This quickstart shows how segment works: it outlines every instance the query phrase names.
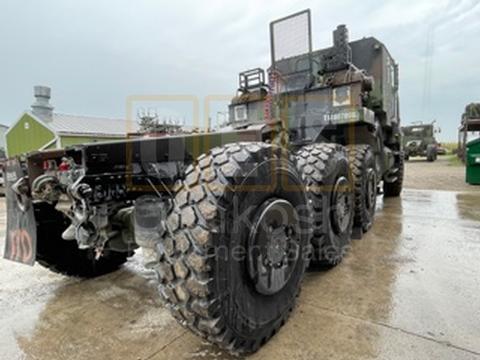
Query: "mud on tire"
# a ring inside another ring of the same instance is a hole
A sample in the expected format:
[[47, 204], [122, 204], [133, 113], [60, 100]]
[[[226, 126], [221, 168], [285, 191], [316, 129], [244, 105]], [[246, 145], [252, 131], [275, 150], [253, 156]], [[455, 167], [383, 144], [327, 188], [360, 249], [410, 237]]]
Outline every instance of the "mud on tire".
[[102, 256], [97, 260], [95, 258], [95, 251], [92, 249], [82, 250], [78, 248], [77, 241], [73, 240], [63, 240], [61, 237], [62, 232], [68, 227], [69, 223], [68, 219], [61, 213], [57, 211], [50, 205], [45, 203], [35, 204], [35, 217], [37, 221], [37, 249], [36, 262], [54, 272], [70, 276], [90, 278], [106, 274], [117, 270], [121, 265], [127, 261], [127, 257], [133, 255], [133, 253], [117, 252], [105, 250]]
[[[285, 322], [293, 308], [310, 254], [307, 201], [300, 178], [297, 173], [294, 158], [288, 156], [278, 148], [262, 143], [238, 143], [212, 149], [187, 169], [186, 176], [176, 190], [174, 211], [167, 218], [163, 240], [158, 246], [159, 261], [157, 267], [160, 295], [179, 322], [197, 334], [234, 353], [247, 353], [254, 352], [274, 335]], [[273, 225], [283, 242], [279, 240], [278, 248], [266, 246], [256, 237], [268, 232], [263, 227], [256, 230], [258, 215], [275, 204], [296, 210], [295, 229], [283, 232], [281, 222]], [[285, 266], [286, 281], [282, 283], [265, 281], [265, 269], [269, 268], [269, 279], [278, 279], [272, 275], [281, 266]], [[285, 255], [295, 247], [298, 257], [285, 259], [278, 250], [281, 246], [285, 245]], [[278, 260], [274, 265], [268, 262]]]
[[[338, 144], [322, 143], [309, 145], [302, 148], [296, 153], [298, 169], [306, 187], [307, 196], [309, 200], [311, 216], [313, 224], [313, 233], [312, 240], [313, 250], [312, 265], [331, 267], [340, 263], [346, 252], [351, 241], [353, 222], [353, 192], [350, 188], [348, 179], [349, 169], [347, 154], [344, 147]], [[337, 194], [346, 196], [345, 200], [350, 208], [348, 211], [349, 215], [341, 229], [336, 228], [334, 219], [336, 210], [333, 205]], [[346, 178], [346, 183], [339, 193], [335, 192], [335, 185], [340, 178]]]

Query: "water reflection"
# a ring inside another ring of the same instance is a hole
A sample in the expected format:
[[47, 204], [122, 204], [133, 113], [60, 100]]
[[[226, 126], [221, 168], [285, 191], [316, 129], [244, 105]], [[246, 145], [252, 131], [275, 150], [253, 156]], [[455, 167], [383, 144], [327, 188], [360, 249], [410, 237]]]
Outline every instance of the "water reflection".
[[480, 221], [480, 193], [456, 193], [457, 207], [458, 213], [460, 218], [465, 219], [476, 221]]

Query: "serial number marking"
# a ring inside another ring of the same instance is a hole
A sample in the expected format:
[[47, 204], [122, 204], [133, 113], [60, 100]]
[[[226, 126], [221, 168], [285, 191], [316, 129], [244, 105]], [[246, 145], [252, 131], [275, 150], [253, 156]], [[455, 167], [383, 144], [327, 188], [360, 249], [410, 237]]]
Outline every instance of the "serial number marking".
[[327, 122], [340, 122], [357, 120], [358, 118], [358, 113], [355, 111], [349, 111], [347, 112], [342, 112], [336, 113], [324, 114], [324, 121]]

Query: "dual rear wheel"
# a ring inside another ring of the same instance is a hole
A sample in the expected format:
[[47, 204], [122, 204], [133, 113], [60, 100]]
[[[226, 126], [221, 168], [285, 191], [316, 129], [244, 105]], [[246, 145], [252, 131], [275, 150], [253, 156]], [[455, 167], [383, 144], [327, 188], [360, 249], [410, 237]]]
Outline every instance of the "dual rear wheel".
[[334, 266], [342, 260], [350, 244], [354, 217], [354, 198], [349, 179], [349, 166], [347, 154], [343, 146], [336, 144], [313, 144], [301, 148], [297, 153], [297, 166], [306, 187], [305, 191], [311, 208], [311, 219], [313, 226], [312, 242], [313, 248], [313, 255], [312, 259], [313, 265], [328, 266]]
[[304, 147], [297, 152], [298, 170], [301, 171], [307, 194], [312, 209], [311, 213], [314, 226], [312, 242], [314, 249], [313, 265], [334, 266], [340, 262], [348, 250], [351, 240], [353, 227], [359, 229], [362, 233], [368, 231], [372, 225], [375, 212], [377, 193], [377, 180], [374, 155], [369, 145], [352, 145], [346, 148], [337, 144], [322, 143], [309, 145]]

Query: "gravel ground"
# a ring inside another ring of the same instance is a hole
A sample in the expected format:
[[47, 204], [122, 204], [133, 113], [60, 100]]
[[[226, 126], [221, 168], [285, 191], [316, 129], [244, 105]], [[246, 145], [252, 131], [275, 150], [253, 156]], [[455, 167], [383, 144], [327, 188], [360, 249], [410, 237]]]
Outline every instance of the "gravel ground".
[[476, 186], [470, 185], [465, 182], [465, 167], [450, 156], [440, 156], [436, 162], [428, 162], [423, 158], [414, 158], [406, 162], [406, 168], [404, 184], [404, 188], [411, 189], [417, 189], [440, 190], [465, 192], [468, 191], [480, 191], [480, 186]]

